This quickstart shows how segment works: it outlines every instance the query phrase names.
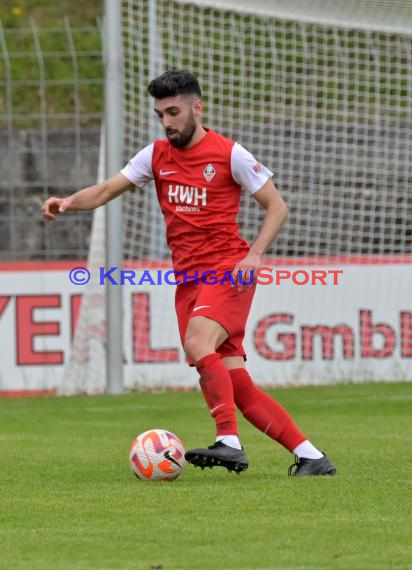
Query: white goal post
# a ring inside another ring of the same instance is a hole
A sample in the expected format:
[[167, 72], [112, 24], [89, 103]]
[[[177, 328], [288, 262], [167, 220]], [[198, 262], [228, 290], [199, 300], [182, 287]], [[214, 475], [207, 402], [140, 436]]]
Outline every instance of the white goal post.
[[[172, 68], [186, 68], [198, 76], [205, 99], [205, 124], [242, 144], [275, 173], [274, 180], [289, 206], [289, 220], [268, 254], [267, 264], [287, 270], [343, 269], [340, 285], [299, 286], [293, 283], [258, 288], [245, 343], [255, 380], [264, 385], [323, 383], [376, 380], [412, 380], [412, 315], [410, 301], [412, 270], [412, 4], [405, 0], [304, 0], [257, 0], [252, 4], [237, 0], [184, 2], [169, 0], [123, 0], [121, 8], [122, 28], [124, 162], [160, 134], [153, 119], [153, 104], [145, 89], [152, 76]], [[173, 287], [145, 285], [122, 286], [124, 317], [123, 358], [126, 388], [193, 387], [196, 382], [195, 374], [186, 367], [179, 343], [173, 305]], [[151, 186], [124, 195], [122, 221], [124, 263], [140, 277], [145, 269], [160, 270], [171, 266], [164, 238], [162, 217]], [[88, 321], [90, 299], [101, 299], [102, 287], [96, 282], [84, 296], [78, 331], [61, 392], [104, 391], [104, 368], [100, 352], [86, 348], [96, 341], [93, 324]], [[244, 195], [239, 220], [242, 233], [250, 242], [255, 238], [263, 215], [255, 202]], [[90, 251], [90, 263], [93, 268], [105, 239], [95, 231]]]

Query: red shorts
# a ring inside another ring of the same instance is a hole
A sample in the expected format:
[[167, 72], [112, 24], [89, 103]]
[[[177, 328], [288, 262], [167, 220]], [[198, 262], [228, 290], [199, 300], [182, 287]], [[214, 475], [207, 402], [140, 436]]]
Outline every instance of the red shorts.
[[[216, 350], [222, 357], [241, 356], [246, 357], [243, 345], [246, 324], [255, 291], [255, 285], [248, 290], [238, 291], [230, 282], [211, 284], [205, 284], [199, 279], [198, 284], [194, 281], [178, 285], [176, 290], [175, 303], [181, 341], [183, 346], [186, 331], [190, 318], [196, 316], [204, 316], [217, 322], [224, 327], [229, 336]], [[193, 365], [192, 361], [188, 359], [189, 364]]]

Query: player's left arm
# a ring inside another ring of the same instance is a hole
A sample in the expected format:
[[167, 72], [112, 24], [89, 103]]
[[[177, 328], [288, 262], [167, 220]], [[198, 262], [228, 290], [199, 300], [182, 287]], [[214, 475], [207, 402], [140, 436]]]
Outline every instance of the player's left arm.
[[286, 204], [280, 195], [271, 179], [268, 179], [266, 183], [256, 192], [252, 195], [256, 200], [266, 211], [266, 213], [259, 233], [247, 256], [237, 264], [233, 270], [232, 275], [237, 284], [239, 291], [244, 287], [248, 288], [251, 286], [242, 286], [239, 277], [239, 271], [242, 271], [242, 281], [247, 283], [250, 279], [250, 272], [253, 271], [253, 283], [256, 284], [258, 275], [257, 271], [262, 264], [264, 254], [268, 248], [276, 238], [287, 217], [288, 209]]

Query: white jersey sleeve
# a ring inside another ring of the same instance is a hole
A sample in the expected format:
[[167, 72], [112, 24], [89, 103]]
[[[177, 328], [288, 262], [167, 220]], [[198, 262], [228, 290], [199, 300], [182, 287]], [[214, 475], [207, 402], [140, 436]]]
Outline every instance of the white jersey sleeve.
[[152, 160], [154, 144], [152, 143], [137, 153], [120, 172], [131, 182], [138, 187], [144, 187], [148, 182], [154, 178], [152, 168]]
[[274, 174], [267, 168], [256, 160], [252, 154], [239, 144], [235, 143], [232, 149], [231, 162], [232, 177], [239, 185], [251, 194], [253, 194], [259, 190]]

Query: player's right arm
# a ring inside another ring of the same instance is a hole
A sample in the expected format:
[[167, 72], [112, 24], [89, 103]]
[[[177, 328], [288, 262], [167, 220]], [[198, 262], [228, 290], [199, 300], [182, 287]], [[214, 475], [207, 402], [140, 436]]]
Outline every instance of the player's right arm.
[[81, 190], [65, 198], [61, 198], [51, 197], [44, 202], [41, 209], [43, 217], [50, 222], [55, 220], [56, 216], [68, 211], [79, 210], [91, 210], [103, 205], [135, 186], [142, 187], [151, 180], [153, 179], [152, 164], [152, 159], [154, 144], [152, 143], [137, 153], [120, 172], [103, 182]]
[[54, 221], [58, 215], [68, 211], [85, 210], [92, 210], [105, 204], [134, 186], [127, 177], [119, 173], [103, 182], [81, 190], [65, 198], [49, 197], [43, 204], [41, 209], [43, 217], [48, 221]]

